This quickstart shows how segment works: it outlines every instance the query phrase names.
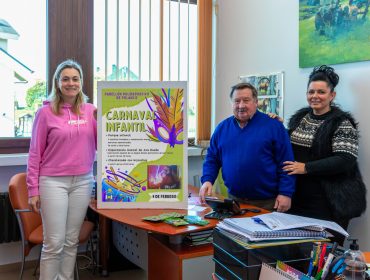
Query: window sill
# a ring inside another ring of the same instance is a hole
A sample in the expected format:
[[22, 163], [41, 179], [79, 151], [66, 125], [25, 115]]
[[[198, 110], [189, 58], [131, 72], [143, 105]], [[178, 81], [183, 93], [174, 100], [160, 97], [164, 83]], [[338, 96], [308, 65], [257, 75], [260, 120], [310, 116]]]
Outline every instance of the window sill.
[[203, 152], [203, 148], [196, 146], [190, 146], [192, 147], [188, 147], [188, 157], [195, 156], [201, 156], [206, 154], [206, 150], [204, 151]]
[[19, 154], [0, 154], [0, 166], [18, 166], [27, 165], [28, 155], [28, 153], [21, 153]]
[[[28, 153], [23, 153], [19, 154], [0, 154], [0, 167], [3, 166], [20, 166], [27, 165], [28, 155]], [[201, 156], [202, 154], [202, 148], [196, 147], [188, 147], [188, 157], [197, 156]]]

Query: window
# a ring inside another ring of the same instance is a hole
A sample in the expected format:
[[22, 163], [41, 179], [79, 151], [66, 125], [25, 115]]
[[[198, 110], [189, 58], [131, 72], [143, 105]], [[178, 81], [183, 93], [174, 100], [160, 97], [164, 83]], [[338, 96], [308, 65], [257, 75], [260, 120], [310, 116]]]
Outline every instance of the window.
[[[199, 1], [193, 0], [96, 0], [65, 1], [53, 0], [43, 1], [13, 0], [3, 4], [0, 10], [0, 18], [12, 27], [17, 33], [5, 35], [2, 22], [0, 30], [0, 48], [6, 51], [0, 51], [0, 84], [1, 88], [0, 117], [4, 119], [0, 126], [0, 153], [14, 153], [29, 152], [30, 130], [35, 111], [46, 94], [45, 86], [46, 76], [51, 77], [59, 63], [68, 58], [73, 58], [82, 65], [84, 72], [84, 92], [90, 97], [90, 102], [94, 102], [93, 89], [98, 79], [145, 80], [184, 80], [189, 79], [189, 137], [194, 137], [196, 131], [199, 140], [209, 139], [211, 92], [211, 28], [212, 0]], [[26, 98], [28, 89], [30, 91], [28, 103]], [[9, 134], [4, 133], [7, 124]], [[105, 3], [110, 3], [106, 10]], [[94, 76], [94, 81], [89, 78]]]
[[183, 80], [188, 81], [188, 137], [195, 137], [196, 129], [197, 70], [197, 54], [198, 48], [197, 43], [198, 25], [197, 8], [196, 1], [181, 0], [139, 0], [120, 0], [112, 1], [95, 0], [94, 5], [94, 94], [96, 97], [96, 81], [103, 80], [159, 80], [170, 81]]
[[35, 113], [46, 97], [46, 5], [46, 1], [13, 0], [4, 2], [1, 6], [0, 13], [0, 83], [1, 91], [0, 114], [0, 134], [1, 148], [8, 146], [11, 140], [13, 146], [17, 146], [17, 138], [22, 144], [30, 140], [24, 140], [31, 136], [32, 125]]

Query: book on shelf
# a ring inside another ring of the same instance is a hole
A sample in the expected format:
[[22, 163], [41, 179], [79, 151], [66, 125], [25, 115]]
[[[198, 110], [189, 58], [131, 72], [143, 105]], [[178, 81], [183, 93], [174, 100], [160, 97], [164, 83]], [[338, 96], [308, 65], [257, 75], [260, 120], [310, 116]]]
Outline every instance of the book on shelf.
[[193, 232], [188, 233], [188, 236], [194, 236], [207, 235], [211, 235], [213, 233], [213, 229], [209, 229], [211, 230], [205, 230]]
[[201, 245], [205, 244], [212, 243], [213, 239], [213, 229], [209, 230], [207, 230], [194, 232], [188, 233], [185, 238], [185, 241], [191, 245], [192, 246]]

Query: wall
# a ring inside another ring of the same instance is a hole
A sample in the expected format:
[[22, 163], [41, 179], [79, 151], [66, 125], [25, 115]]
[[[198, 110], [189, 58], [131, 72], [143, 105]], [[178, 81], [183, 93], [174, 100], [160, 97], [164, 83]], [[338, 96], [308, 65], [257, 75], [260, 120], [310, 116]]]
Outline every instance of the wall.
[[[305, 96], [307, 78], [312, 68], [300, 69], [298, 65], [299, 54], [298, 37], [298, 18], [299, 0], [232, 0], [217, 0], [218, 6], [216, 40], [216, 68], [214, 93], [216, 97], [215, 104], [215, 116], [213, 126], [232, 113], [231, 108], [228, 97], [231, 86], [238, 82], [238, 76], [242, 75], [285, 71], [284, 113], [286, 121], [298, 109], [306, 105]], [[370, 126], [366, 124], [370, 116], [370, 111], [365, 104], [370, 104], [370, 62], [358, 62], [334, 66], [341, 78], [340, 82], [337, 88], [337, 96], [336, 101], [343, 108], [352, 112], [359, 122], [361, 134], [359, 160], [365, 183], [370, 187], [370, 146], [365, 144], [370, 142]], [[368, 231], [370, 224], [370, 208], [363, 216], [352, 220], [349, 229], [351, 236], [359, 238], [361, 249], [370, 251], [370, 235]], [[370, 191], [367, 198], [370, 202]]]

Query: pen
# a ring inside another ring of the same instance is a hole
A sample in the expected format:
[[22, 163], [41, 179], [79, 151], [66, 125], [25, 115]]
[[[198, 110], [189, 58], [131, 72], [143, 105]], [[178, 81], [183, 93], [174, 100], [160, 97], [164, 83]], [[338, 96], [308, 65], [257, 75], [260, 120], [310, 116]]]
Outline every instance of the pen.
[[315, 277], [315, 280], [320, 280], [322, 276], [323, 270], [320, 270]]
[[336, 248], [337, 250], [338, 243], [336, 242], [334, 242], [332, 247], [331, 252], [333, 254], [335, 254]]
[[308, 269], [307, 276], [310, 277], [312, 273], [313, 268], [314, 250], [312, 250], [310, 256], [309, 268]]
[[326, 253], [327, 243], [324, 243], [322, 248], [319, 260], [318, 269], [321, 270], [323, 266], [323, 264], [324, 258]]
[[264, 225], [265, 223], [259, 218], [252, 217], [252, 218], [255, 223], [262, 224]]
[[321, 279], [325, 279], [325, 278], [327, 275], [329, 271], [330, 264], [331, 264], [334, 258], [334, 254], [331, 252], [330, 252], [324, 266], [322, 272], [323, 270], [321, 277]]
[[346, 265], [344, 262], [344, 258], [342, 257], [336, 257], [332, 262], [329, 268], [329, 270], [328, 275], [324, 278], [327, 280], [331, 280], [335, 278], [336, 276], [341, 274], [344, 270], [346, 266]]
[[316, 247], [314, 256], [313, 269], [312, 274], [311, 274], [313, 277], [317, 275], [318, 271], [319, 258], [321, 249], [321, 242], [317, 242], [316, 244], [315, 242]]

